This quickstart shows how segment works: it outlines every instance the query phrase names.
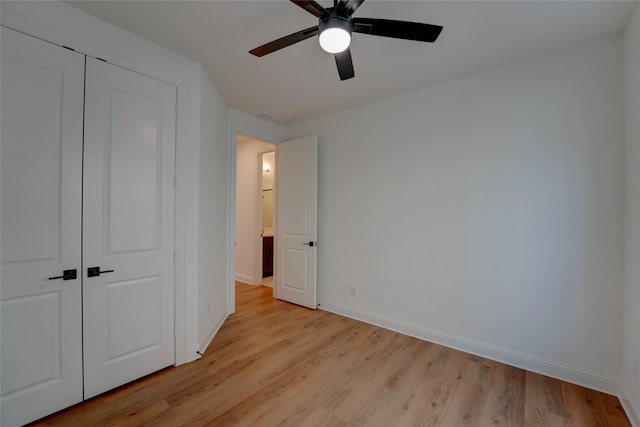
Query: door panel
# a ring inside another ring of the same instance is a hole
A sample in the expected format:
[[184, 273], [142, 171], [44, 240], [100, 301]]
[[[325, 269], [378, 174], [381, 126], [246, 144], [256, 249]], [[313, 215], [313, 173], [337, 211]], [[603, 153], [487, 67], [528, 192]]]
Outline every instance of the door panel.
[[[3, 27], [1, 35], [2, 50], [1, 71], [2, 113], [1, 118], [1, 218], [2, 273], [1, 306], [1, 422], [3, 426], [21, 425], [81, 401], [82, 397], [82, 335], [80, 266], [81, 254], [81, 205], [83, 98], [84, 84], [84, 56]], [[78, 269], [77, 280], [47, 279], [60, 276], [66, 269]]]
[[282, 273], [282, 285], [284, 289], [306, 292], [308, 288], [308, 279], [307, 281], [308, 272], [307, 251], [297, 248], [283, 248], [282, 254], [284, 269]]
[[311, 308], [316, 308], [316, 245], [317, 165], [317, 135], [278, 144], [277, 157], [278, 174], [277, 217], [276, 260], [278, 267], [276, 271], [276, 297], [297, 304]]
[[[160, 313], [158, 309], [161, 305], [161, 285], [159, 276], [109, 283], [105, 286], [106, 292], [105, 304], [108, 308], [106, 363], [112, 363], [137, 352], [144, 351], [161, 345], [159, 322]], [[137, 314], [134, 323], [119, 314], [128, 312]]]
[[158, 250], [159, 236], [159, 227], [161, 220], [160, 191], [162, 187], [162, 150], [161, 141], [158, 137], [162, 129], [162, 102], [115, 88], [111, 91], [112, 137], [106, 140], [105, 154], [109, 166], [105, 171], [105, 179], [110, 185], [106, 200], [106, 211], [105, 225], [110, 228], [106, 231], [109, 254]]
[[[175, 107], [176, 87], [91, 58], [87, 58], [85, 111], [84, 196], [83, 232], [84, 258], [83, 282], [85, 398], [91, 397], [174, 363], [173, 262]], [[114, 270], [90, 278], [86, 267], [100, 267], [101, 271]]]

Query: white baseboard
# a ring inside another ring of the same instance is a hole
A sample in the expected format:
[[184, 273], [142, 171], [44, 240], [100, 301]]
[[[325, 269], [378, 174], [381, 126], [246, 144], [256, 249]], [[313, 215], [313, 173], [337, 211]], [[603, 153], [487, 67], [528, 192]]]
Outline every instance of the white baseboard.
[[248, 284], [254, 284], [253, 277], [248, 275], [237, 273], [235, 275], [235, 280], [238, 281]]
[[619, 398], [624, 409], [633, 427], [640, 427], [640, 408], [637, 403], [639, 399], [630, 399], [631, 395], [626, 388], [624, 384], [621, 381], [620, 387], [620, 391]]
[[197, 352], [199, 351], [199, 346], [197, 345], [191, 345], [186, 348], [186, 358], [185, 363], [189, 363], [198, 359], [201, 357]]
[[319, 308], [331, 312], [431, 342], [517, 367], [610, 394], [617, 396], [621, 388], [618, 379], [570, 365], [530, 355], [516, 351], [421, 326], [390, 317], [368, 312], [362, 311], [327, 301], [320, 301]]
[[228, 316], [225, 312], [218, 320], [214, 325], [209, 333], [204, 340], [200, 345], [200, 353], [203, 354], [207, 349], [209, 345], [224, 323]]

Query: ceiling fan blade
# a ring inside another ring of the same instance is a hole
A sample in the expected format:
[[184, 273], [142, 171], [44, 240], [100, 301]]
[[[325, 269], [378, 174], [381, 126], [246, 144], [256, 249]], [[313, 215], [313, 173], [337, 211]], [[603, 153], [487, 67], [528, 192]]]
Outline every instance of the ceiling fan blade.
[[347, 16], [351, 16], [360, 6], [364, 1], [365, 0], [347, 0], [343, 2], [342, 2], [339, 7], [340, 12], [346, 12]]
[[438, 37], [443, 28], [442, 26], [436, 25], [403, 21], [369, 18], [352, 18], [354, 32], [386, 37], [427, 42], [434, 42]]
[[281, 49], [312, 37], [318, 34], [318, 25], [283, 37], [251, 50], [248, 52], [258, 57], [261, 57]]
[[354, 71], [352, 59], [349, 48], [344, 51], [334, 55], [340, 78], [343, 81], [354, 77]]
[[313, 0], [289, 0], [292, 2], [317, 17], [328, 14], [327, 10], [322, 6]]

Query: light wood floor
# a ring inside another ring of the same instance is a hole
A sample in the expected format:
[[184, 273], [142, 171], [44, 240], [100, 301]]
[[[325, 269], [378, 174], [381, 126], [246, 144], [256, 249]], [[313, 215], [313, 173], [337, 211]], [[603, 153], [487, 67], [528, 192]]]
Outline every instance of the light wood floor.
[[237, 313], [230, 316], [202, 358], [195, 362], [176, 368], [169, 368], [42, 420], [36, 425], [93, 426], [119, 426], [142, 425], [165, 426], [423, 426], [554, 426], [558, 425], [587, 426], [631, 426], [618, 400], [612, 396], [423, 341], [319, 310], [313, 311], [272, 299], [270, 288], [237, 284]]

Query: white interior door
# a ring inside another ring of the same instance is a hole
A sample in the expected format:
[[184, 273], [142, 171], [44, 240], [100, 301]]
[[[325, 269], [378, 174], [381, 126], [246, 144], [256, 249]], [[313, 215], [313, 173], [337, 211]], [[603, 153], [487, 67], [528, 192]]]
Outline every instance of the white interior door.
[[[84, 357], [85, 398], [91, 397], [174, 363], [174, 164], [176, 87], [92, 58], [87, 57], [86, 77], [85, 116], [83, 247]], [[91, 268], [97, 269], [95, 275], [90, 273]]]
[[317, 135], [280, 143], [277, 149], [277, 189], [276, 261], [277, 265], [276, 282], [276, 298], [314, 309], [317, 307], [316, 286], [316, 251], [317, 163]]
[[[83, 114], [84, 56], [8, 29], [1, 28], [1, 87], [2, 99], [1, 122], [1, 243], [2, 250], [1, 327], [1, 425], [9, 427], [24, 424], [81, 401], [82, 394], [81, 241], [82, 118]], [[64, 270], [77, 271], [77, 278], [51, 279], [63, 275]]]

